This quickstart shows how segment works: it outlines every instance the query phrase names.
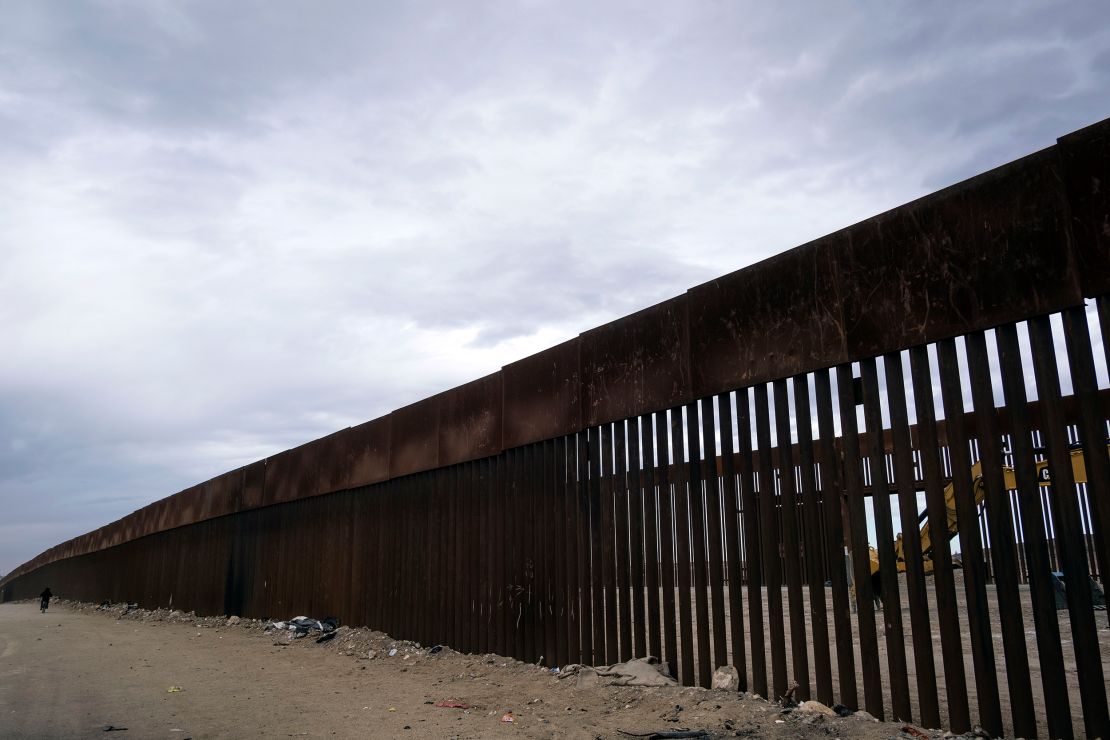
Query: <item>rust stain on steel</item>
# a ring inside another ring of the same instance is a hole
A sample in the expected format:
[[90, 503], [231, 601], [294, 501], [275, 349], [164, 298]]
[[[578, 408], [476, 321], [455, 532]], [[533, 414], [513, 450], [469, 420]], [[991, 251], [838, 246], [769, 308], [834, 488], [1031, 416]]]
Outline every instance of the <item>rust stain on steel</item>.
[[244, 474], [241, 495], [241, 511], [262, 506], [264, 502], [265, 472], [267, 461], [261, 460], [243, 467]]
[[317, 487], [316, 464], [316, 447], [309, 443], [278, 454], [267, 459], [265, 483], [263, 498], [265, 505], [290, 501], [315, 494]]
[[205, 513], [206, 518], [217, 517], [240, 511], [242, 500], [244, 468], [239, 468], [211, 479], [206, 485], [205, 500], [202, 509]]
[[508, 365], [502, 369], [503, 385], [503, 448], [510, 449], [534, 442], [574, 433], [582, 428], [580, 357], [581, 339], [575, 338]]
[[1085, 296], [1096, 296], [1110, 291], [1110, 118], [1060, 138], [1057, 147], [1062, 168], [1064, 186], [1070, 207], [1071, 226]]
[[834, 259], [843, 239], [833, 234], [689, 290], [691, 353], [694, 397], [702, 397], [842, 362], [846, 359], [846, 343]]
[[994, 326], [1014, 318], [1051, 312], [1080, 302], [1081, 296], [1068, 241], [1066, 218], [1055, 153], [1047, 149], [872, 218], [845, 230], [846, 242], [837, 259], [850, 358], [864, 358]]
[[350, 487], [353, 452], [353, 438], [350, 427], [320, 439], [313, 443], [316, 459], [316, 478], [315, 495], [343, 490]]
[[502, 374], [497, 372], [445, 392], [442, 396], [439, 413], [438, 438], [438, 465], [443, 466], [477, 459], [496, 454], [501, 451], [502, 429]]
[[439, 411], [443, 394], [439, 394], [397, 410], [392, 413], [390, 469], [390, 477], [397, 477], [438, 467], [438, 440]]
[[391, 442], [391, 414], [354, 427], [349, 430], [350, 447], [352, 456], [350, 479], [350, 487], [357, 487], [389, 479], [389, 453]]
[[583, 420], [587, 427], [683, 403], [691, 399], [689, 340], [687, 321], [687, 296], [682, 295], [585, 333], [581, 335], [581, 349]]

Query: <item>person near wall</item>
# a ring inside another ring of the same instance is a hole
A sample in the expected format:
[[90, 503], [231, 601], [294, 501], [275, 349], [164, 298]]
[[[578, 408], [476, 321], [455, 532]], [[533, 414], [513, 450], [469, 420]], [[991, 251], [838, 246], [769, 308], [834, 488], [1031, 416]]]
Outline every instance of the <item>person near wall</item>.
[[40, 595], [40, 611], [45, 612], [48, 608], [49, 602], [53, 595], [49, 587], [47, 587]]

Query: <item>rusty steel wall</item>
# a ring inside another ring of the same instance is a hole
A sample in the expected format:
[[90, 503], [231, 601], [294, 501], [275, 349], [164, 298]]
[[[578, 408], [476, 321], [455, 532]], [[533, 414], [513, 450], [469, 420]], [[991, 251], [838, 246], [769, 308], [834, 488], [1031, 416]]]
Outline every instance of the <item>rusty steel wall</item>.
[[[796, 697], [865, 708], [873, 714], [963, 731], [978, 723], [993, 734], [1110, 736], [1101, 628], [1088, 588], [1068, 588], [1066, 609], [1056, 610], [1050, 570], [1063, 570], [1071, 584], [1110, 573], [1110, 459], [1103, 454], [1110, 410], [1095, 367], [1110, 359], [1110, 188], [1110, 120], [1061, 138], [1057, 145], [714, 281], [446, 392], [199, 484], [41, 554], [0, 581], [0, 600], [31, 597], [47, 582], [61, 596], [253, 616], [334, 615], [402, 637], [548, 664], [609, 663], [650, 652], [661, 657], [684, 684], [708, 685], [715, 666], [734, 664], [744, 689], [779, 698], [797, 681]], [[904, 576], [896, 568], [895, 533], [923, 520], [936, 532], [945, 530], [945, 486], [951, 485], [960, 527], [953, 541], [937, 537], [927, 572], [917, 537], [907, 537]], [[1079, 445], [1086, 454], [1088, 482], [1073, 481], [1069, 456]], [[1051, 467], [1051, 485], [1038, 484], [1037, 462]], [[880, 570], [872, 578], [868, 545], [875, 545]], [[1010, 466], [1017, 488], [1007, 489], [1002, 466]]]
[[271, 484], [252, 488], [240, 498], [206, 500], [203, 490], [190, 489], [44, 553], [9, 574], [14, 575], [49, 562], [226, 513], [321, 494], [479, 458], [607, 421], [657, 411], [713, 394], [995, 326], [1004, 322], [1063, 309], [1110, 290], [1110, 196], [1102, 185], [1110, 168], [1110, 122], [1104, 121], [1060, 138], [1058, 144], [764, 261], [696, 287], [675, 298], [587, 332], [575, 339], [510, 365], [499, 372], [397, 410], [384, 417], [262, 460]]

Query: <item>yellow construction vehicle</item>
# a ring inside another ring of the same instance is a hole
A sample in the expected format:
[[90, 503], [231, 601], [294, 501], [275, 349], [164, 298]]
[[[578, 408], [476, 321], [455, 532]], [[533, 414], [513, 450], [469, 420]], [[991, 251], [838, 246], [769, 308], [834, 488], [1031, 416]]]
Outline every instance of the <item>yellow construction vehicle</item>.
[[[920, 529], [920, 540], [923, 557], [924, 573], [933, 572], [933, 542], [929, 524], [925, 512], [919, 518], [923, 523]], [[959, 532], [956, 510], [954, 486], [950, 481], [944, 490], [946, 522], [949, 540]], [[1073, 476], [1076, 483], [1087, 483], [1087, 476], [1082, 449], [1077, 446], [1070, 451]], [[983, 479], [981, 462], [976, 462], [971, 470], [976, 508], [982, 503], [986, 494]], [[906, 568], [903, 534], [899, 533], [894, 544], [897, 572], [905, 572]], [[1036, 473], [1039, 486], [1046, 486], [1052, 484], [1047, 460], [1036, 461]], [[874, 547], [869, 547], [870, 568], [873, 584], [876, 580], [880, 567], [878, 553]], [[1006, 490], [1012, 490], [1017, 488], [1014, 470], [1006, 465], [1003, 469]]]

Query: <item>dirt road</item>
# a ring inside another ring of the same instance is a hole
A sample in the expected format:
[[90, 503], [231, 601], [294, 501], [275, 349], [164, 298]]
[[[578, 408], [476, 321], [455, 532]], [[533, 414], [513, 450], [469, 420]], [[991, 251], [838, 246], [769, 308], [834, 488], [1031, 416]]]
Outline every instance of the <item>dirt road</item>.
[[[618, 731], [641, 733], [687, 729], [707, 730], [714, 737], [746, 736], [886, 738], [899, 735], [899, 726], [860, 719], [781, 715], [779, 706], [728, 692], [683, 688], [574, 687], [574, 679], [560, 681], [546, 670], [501, 657], [465, 655], [446, 650], [436, 653], [365, 630], [341, 630], [337, 638], [321, 646], [308, 638], [292, 642], [248, 621], [230, 627], [224, 620], [158, 612], [106, 613], [75, 605], [54, 604], [46, 615], [27, 603], [0, 605], [0, 736], [7, 738], [113, 738], [304, 737], [315, 738], [382, 737], [415, 738], [533, 737], [628, 738]], [[472, 705], [469, 710], [435, 707], [434, 702], [450, 698]], [[501, 721], [511, 711], [513, 723]], [[390, 658], [391, 644], [399, 651]]]

